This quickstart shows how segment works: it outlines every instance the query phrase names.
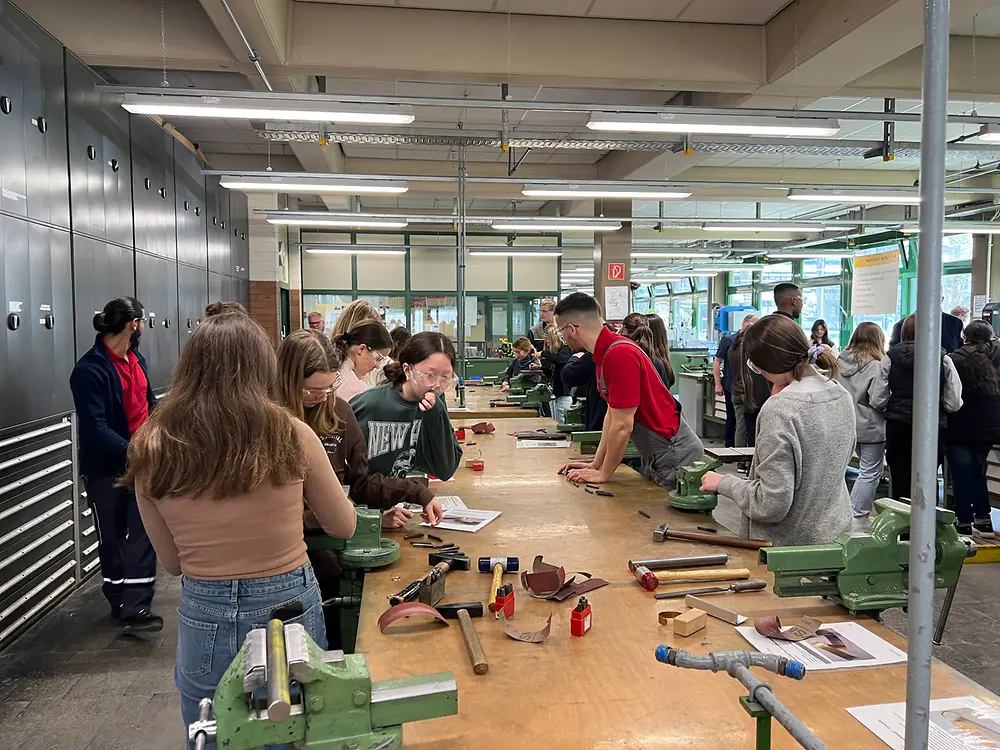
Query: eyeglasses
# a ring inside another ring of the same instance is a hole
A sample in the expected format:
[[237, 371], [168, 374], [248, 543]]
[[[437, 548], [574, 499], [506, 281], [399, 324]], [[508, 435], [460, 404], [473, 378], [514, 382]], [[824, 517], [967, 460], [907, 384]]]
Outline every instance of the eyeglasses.
[[134, 319], [137, 322], [146, 322], [147, 320], [146, 316], [141, 316], [143, 317], [138, 317]]
[[372, 357], [373, 361], [376, 366], [386, 359], [386, 355], [382, 354], [376, 350], [366, 346], [366, 348]]
[[558, 328], [556, 332], [561, 336], [566, 329], [577, 325], [578, 324], [568, 323]]
[[321, 398], [329, 395], [335, 392], [339, 388], [342, 383], [342, 376], [338, 373], [332, 385], [325, 389], [313, 389], [303, 388], [303, 394], [309, 397], [316, 398]]
[[447, 375], [443, 375], [427, 371], [414, 369], [412, 371], [415, 376], [428, 383], [442, 384], [449, 388], [458, 384], [458, 377], [452, 373]]

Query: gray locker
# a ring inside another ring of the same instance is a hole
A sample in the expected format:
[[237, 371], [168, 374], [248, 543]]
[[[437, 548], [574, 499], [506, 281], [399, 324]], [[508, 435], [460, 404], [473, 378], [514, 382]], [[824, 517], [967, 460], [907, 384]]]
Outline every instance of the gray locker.
[[94, 315], [102, 310], [107, 301], [119, 296], [135, 296], [134, 252], [130, 249], [75, 234], [72, 237], [73, 269], [73, 281], [75, 304], [76, 332], [76, 355], [77, 359], [93, 346], [96, 334], [92, 324]]
[[177, 261], [204, 268], [208, 267], [209, 258], [207, 238], [205, 181], [201, 173], [202, 166], [200, 160], [180, 143], [175, 140], [173, 144], [174, 154], [175, 203], [177, 247]]
[[249, 278], [249, 219], [247, 199], [245, 194], [230, 190], [230, 214], [231, 230], [229, 234], [231, 249], [230, 275], [239, 278]]
[[24, 148], [24, 131], [25, 105], [23, 97], [22, 49], [18, 36], [12, 25], [13, 20], [22, 16], [8, 4], [0, 6], [0, 93], [0, 182], [0, 209], [22, 217], [27, 214]]
[[98, 94], [93, 87], [102, 80], [69, 52], [65, 54], [66, 67], [70, 185], [72, 201], [73, 231], [131, 247], [133, 243], [131, 166], [129, 151], [129, 116], [111, 96]]
[[230, 290], [230, 277], [213, 272], [209, 272], [209, 289], [208, 293], [209, 299], [209, 303], [220, 301], [231, 301]]
[[28, 227], [28, 250], [30, 258], [30, 301], [20, 323], [31, 340], [31, 362], [29, 368], [34, 385], [29, 390], [29, 419], [38, 419], [58, 413], [71, 411], [73, 407], [68, 380], [74, 364], [74, 347], [70, 236], [67, 231], [30, 223]]
[[231, 273], [229, 191], [219, 185], [220, 177], [210, 176], [206, 178], [206, 202], [207, 206], [206, 225], [208, 248], [208, 269], [218, 273], [227, 274]]
[[147, 117], [132, 115], [130, 119], [133, 198], [133, 211], [135, 248], [163, 257], [176, 259], [175, 199], [174, 194], [173, 151], [171, 136]]
[[31, 420], [32, 389], [51, 387], [51, 381], [39, 382], [48, 375], [37, 371], [33, 364], [31, 319], [32, 313], [28, 247], [30, 223], [22, 219], [0, 215], [0, 248], [3, 258], [4, 317], [5, 349], [3, 360], [4, 377], [0, 389], [0, 428], [10, 427]]
[[209, 302], [208, 273], [205, 269], [179, 264], [177, 264], [177, 276], [179, 308], [179, 328], [180, 344], [182, 349], [190, 335], [203, 320], [205, 308]]
[[176, 262], [137, 251], [135, 255], [136, 273], [136, 296], [143, 305], [147, 318], [140, 348], [147, 360], [150, 384], [156, 392], [167, 387], [178, 353], [178, 298]]

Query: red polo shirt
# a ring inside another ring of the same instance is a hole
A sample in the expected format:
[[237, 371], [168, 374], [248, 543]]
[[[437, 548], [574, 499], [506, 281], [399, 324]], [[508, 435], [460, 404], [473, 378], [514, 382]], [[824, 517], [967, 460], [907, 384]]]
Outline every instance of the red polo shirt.
[[149, 408], [147, 397], [148, 381], [135, 353], [129, 350], [124, 358], [119, 356], [106, 346], [107, 352], [119, 376], [123, 395], [124, 408], [128, 423], [130, 435], [133, 435], [148, 418]]
[[[599, 389], [611, 408], [624, 409], [636, 408], [635, 421], [666, 439], [674, 437], [679, 429], [680, 417], [679, 408], [673, 396], [665, 386], [648, 356], [632, 340], [603, 328], [599, 336], [593, 354], [600, 384], [603, 376], [604, 387]], [[619, 344], [608, 350], [614, 341], [623, 341], [628, 343]]]

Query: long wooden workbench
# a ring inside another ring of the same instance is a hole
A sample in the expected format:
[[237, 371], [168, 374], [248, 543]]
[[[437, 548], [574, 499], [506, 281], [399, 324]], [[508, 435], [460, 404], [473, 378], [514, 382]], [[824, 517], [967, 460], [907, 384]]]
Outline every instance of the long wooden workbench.
[[[471, 571], [448, 574], [446, 601], [486, 600], [491, 577], [475, 571], [478, 556], [519, 556], [523, 569], [540, 553], [550, 562], [605, 578], [611, 585], [586, 595], [593, 607], [593, 628], [583, 639], [569, 635], [571, 601], [556, 603], [529, 598], [513, 574], [504, 578], [515, 585], [515, 623], [532, 631], [552, 613], [552, 635], [542, 644], [524, 644], [507, 638], [491, 615], [473, 620], [491, 665], [487, 675], [474, 676], [457, 622], [447, 628], [424, 618], [396, 623], [386, 634], [380, 634], [375, 620], [388, 607], [387, 597], [427, 571], [427, 550], [404, 545], [400, 562], [366, 577], [357, 648], [366, 655], [375, 680], [446, 671], [455, 672], [459, 687], [458, 716], [406, 725], [403, 738], [406, 748], [484, 748], [510, 745], [522, 750], [754, 748], [754, 723], [737, 702], [746, 689], [728, 675], [669, 667], [655, 662], [654, 650], [661, 642], [699, 653], [750, 648], [732, 626], [710, 618], [706, 629], [688, 638], [674, 637], [671, 628], [658, 625], [657, 613], [679, 603], [657, 601], [635, 581], [627, 566], [628, 559], [729, 552], [732, 567], [750, 567], [754, 577], [771, 579], [753, 551], [673, 541], [653, 543], [652, 529], [665, 520], [677, 528], [692, 528], [706, 519], [667, 509], [664, 491], [624, 466], [606, 487], [616, 495], [612, 498], [588, 494], [556, 474], [557, 467], [574, 452], [570, 449], [517, 449], [508, 432], [551, 425], [551, 420], [496, 420], [494, 435], [473, 437], [487, 464], [482, 474], [461, 468], [453, 481], [431, 485], [438, 495], [460, 495], [470, 508], [500, 510], [504, 514], [477, 534], [445, 531], [437, 534], [460, 545], [473, 562]], [[831, 748], [882, 748], [886, 746], [844, 710], [851, 706], [905, 701], [906, 665], [894, 667], [809, 673], [802, 683], [760, 672], [779, 698]], [[714, 596], [713, 601], [749, 616], [811, 614], [827, 621], [848, 619], [845, 611], [818, 598], [776, 598], [769, 588], [762, 592]], [[997, 704], [997, 698], [943, 663], [934, 662], [932, 697], [974, 695]], [[863, 620], [866, 627], [903, 649], [906, 640], [872, 620]], [[773, 748], [799, 747], [775, 722]]]
[[463, 423], [467, 420], [482, 420], [538, 418], [538, 409], [530, 409], [510, 407], [491, 407], [490, 401], [504, 399], [506, 394], [500, 391], [499, 386], [470, 386], [465, 389], [465, 412], [459, 408], [453, 392], [448, 397], [450, 420], [456, 424]]

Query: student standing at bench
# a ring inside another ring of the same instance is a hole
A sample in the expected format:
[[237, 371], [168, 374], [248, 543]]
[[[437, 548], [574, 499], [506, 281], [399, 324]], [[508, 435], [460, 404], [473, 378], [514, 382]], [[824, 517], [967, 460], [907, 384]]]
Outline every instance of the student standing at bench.
[[609, 481], [622, 460], [630, 438], [642, 456], [642, 474], [664, 488], [676, 488], [676, 469], [701, 458], [704, 450], [701, 442], [681, 416], [679, 404], [667, 389], [649, 358], [636, 343], [623, 336], [613, 333], [604, 326], [597, 300], [577, 291], [563, 299], [555, 308], [559, 329], [571, 348], [592, 352], [597, 371], [599, 389], [609, 408], [603, 426], [601, 441], [593, 461], [588, 463], [568, 463], [559, 470], [569, 478], [601, 483]]
[[509, 381], [514, 376], [528, 374], [533, 376], [529, 380], [534, 384], [540, 383], [542, 376], [542, 367], [539, 357], [528, 337], [520, 337], [513, 344], [513, 353], [514, 357], [503, 377], [500, 390], [505, 391], [509, 389]]

